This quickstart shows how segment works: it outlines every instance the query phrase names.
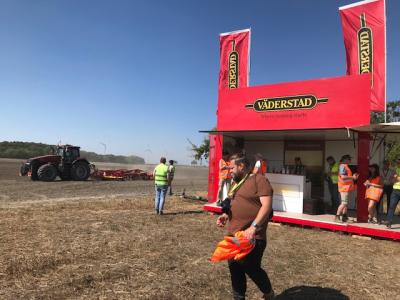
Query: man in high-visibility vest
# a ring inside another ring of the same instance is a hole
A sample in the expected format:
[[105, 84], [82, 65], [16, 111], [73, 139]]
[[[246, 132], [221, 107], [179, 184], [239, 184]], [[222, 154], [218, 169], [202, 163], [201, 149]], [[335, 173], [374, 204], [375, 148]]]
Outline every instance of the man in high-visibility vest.
[[334, 221], [339, 222], [340, 220], [340, 216], [342, 216], [341, 222], [346, 222], [348, 219], [347, 214], [347, 210], [349, 202], [353, 196], [355, 188], [355, 180], [357, 180], [359, 175], [355, 172], [354, 175], [349, 167], [351, 160], [351, 155], [343, 155], [340, 161], [338, 177], [338, 190], [340, 194], [341, 202], [338, 208]]
[[400, 200], [400, 158], [398, 158], [396, 162], [396, 167], [394, 176], [393, 181], [394, 181], [392, 195], [391, 193], [389, 208], [387, 216], [387, 220], [385, 223], [387, 228], [391, 228], [394, 214], [398, 204]]
[[331, 199], [331, 209], [332, 213], [336, 213], [338, 207], [340, 203], [339, 202], [338, 180], [339, 164], [332, 156], [328, 156], [326, 160], [328, 164], [328, 170], [326, 173], [326, 179], [328, 184], [328, 188], [330, 193]]
[[166, 158], [161, 156], [160, 160], [160, 164], [157, 165], [154, 170], [153, 174], [155, 182], [155, 189], [156, 193], [155, 198], [155, 208], [156, 214], [162, 215], [166, 196], [168, 188], [168, 167], [166, 164]]

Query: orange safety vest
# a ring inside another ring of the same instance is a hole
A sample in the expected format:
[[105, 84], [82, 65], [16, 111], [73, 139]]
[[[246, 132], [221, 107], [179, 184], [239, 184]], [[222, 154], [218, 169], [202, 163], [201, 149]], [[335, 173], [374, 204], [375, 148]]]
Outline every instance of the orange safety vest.
[[[352, 178], [348, 179], [344, 179], [343, 177], [344, 175], [339, 174], [338, 179], [338, 191], [341, 192], [349, 192], [354, 190], [355, 188], [354, 181]], [[340, 173], [340, 168], [342, 165], [344, 166], [346, 170], [346, 175], [344, 176], [351, 176], [353, 175], [351, 170], [348, 166], [347, 164], [341, 164], [339, 167], [339, 171]]]
[[220, 170], [219, 171], [219, 179], [222, 180], [230, 179], [231, 177], [230, 170], [228, 169], [221, 169], [224, 167], [229, 167], [230, 165], [229, 161], [224, 161], [226, 160], [221, 159], [219, 165]]
[[[383, 194], [383, 188], [379, 188], [374, 186], [370, 186], [366, 188], [365, 199], [372, 200], [376, 202], [379, 202]], [[381, 178], [382, 177], [378, 176], [377, 177], [370, 180], [370, 183], [376, 184], [378, 185], [382, 185]]]
[[244, 231], [237, 231], [234, 236], [225, 236], [223, 241], [219, 242], [210, 260], [214, 262], [233, 259], [235, 260], [239, 260], [243, 258], [252, 251], [255, 246], [255, 239], [249, 240], [244, 237]]
[[267, 164], [265, 160], [260, 160], [261, 166], [257, 171], [257, 168], [255, 167], [254, 166], [253, 171], [252, 173], [254, 174], [258, 174], [256, 173], [264, 175], [267, 171]]

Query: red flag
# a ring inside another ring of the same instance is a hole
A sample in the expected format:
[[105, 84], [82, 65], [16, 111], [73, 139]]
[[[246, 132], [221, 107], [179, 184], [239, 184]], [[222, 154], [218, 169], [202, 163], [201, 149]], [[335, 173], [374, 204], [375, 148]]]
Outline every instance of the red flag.
[[372, 73], [371, 80], [371, 103], [370, 107], [372, 111], [385, 111], [386, 101], [386, 27], [385, 4], [384, 0], [366, 0], [338, 8], [341, 16], [346, 51], [347, 71], [348, 75]]
[[229, 89], [248, 86], [249, 79], [250, 45], [250, 29], [243, 30], [220, 34], [220, 63], [219, 86], [219, 90], [224, 89]]

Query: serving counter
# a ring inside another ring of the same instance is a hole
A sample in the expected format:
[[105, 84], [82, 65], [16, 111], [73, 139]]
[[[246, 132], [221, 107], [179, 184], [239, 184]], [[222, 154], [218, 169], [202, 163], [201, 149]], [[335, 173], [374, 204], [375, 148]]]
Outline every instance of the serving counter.
[[306, 182], [306, 177], [298, 175], [270, 173], [266, 173], [265, 175], [271, 184], [274, 192], [273, 197], [273, 209], [277, 211], [291, 212], [298, 213], [303, 213], [303, 200], [311, 198], [311, 182]]

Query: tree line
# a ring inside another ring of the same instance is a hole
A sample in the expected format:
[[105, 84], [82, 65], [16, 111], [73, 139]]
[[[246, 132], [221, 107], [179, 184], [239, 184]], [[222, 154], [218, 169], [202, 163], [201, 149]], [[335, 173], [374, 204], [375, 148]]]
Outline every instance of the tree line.
[[[21, 142], [15, 141], [11, 142], [5, 141], [0, 143], [0, 158], [5, 158], [26, 159], [38, 156], [52, 154], [52, 148], [57, 146], [40, 143], [26, 142]], [[143, 158], [135, 155], [127, 156], [107, 154], [105, 155], [98, 154], [94, 152], [87, 152], [81, 150], [81, 156], [87, 159], [92, 162], [109, 162], [116, 163], [139, 164], [144, 164], [145, 162]]]

